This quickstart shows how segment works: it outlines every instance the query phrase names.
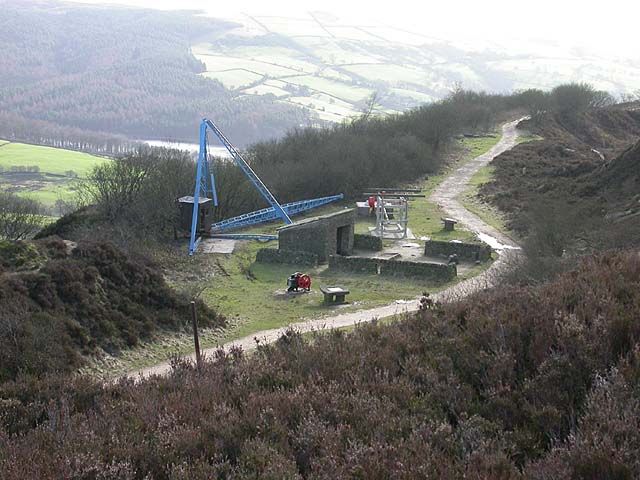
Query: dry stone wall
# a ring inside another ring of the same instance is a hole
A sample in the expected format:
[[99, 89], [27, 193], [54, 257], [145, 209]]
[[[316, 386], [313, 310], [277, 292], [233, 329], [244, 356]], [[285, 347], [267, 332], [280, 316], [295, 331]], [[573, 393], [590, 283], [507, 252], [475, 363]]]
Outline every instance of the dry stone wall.
[[353, 248], [359, 250], [364, 250], [381, 251], [383, 248], [383, 242], [381, 238], [372, 235], [358, 234], [354, 234], [354, 243]]
[[491, 247], [484, 243], [474, 243], [454, 242], [429, 240], [425, 242], [425, 256], [438, 256], [446, 258], [453, 254], [457, 254], [460, 259], [474, 261], [477, 259], [482, 262], [488, 261], [491, 257]]
[[333, 255], [329, 257], [329, 268], [332, 270], [353, 272], [353, 273], [376, 274], [383, 276], [412, 277], [419, 277], [427, 280], [444, 283], [455, 279], [457, 275], [457, 269], [455, 265], [448, 265], [424, 262], [404, 261], [348, 256]]

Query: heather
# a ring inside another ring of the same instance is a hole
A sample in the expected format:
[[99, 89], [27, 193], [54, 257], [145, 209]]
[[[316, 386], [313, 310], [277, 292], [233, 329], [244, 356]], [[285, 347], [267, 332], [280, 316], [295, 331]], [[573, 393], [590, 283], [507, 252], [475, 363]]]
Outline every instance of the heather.
[[[141, 340], [150, 339], [163, 330], [179, 330], [190, 324], [189, 300], [170, 289], [158, 267], [140, 258], [134, 258], [106, 242], [68, 242], [56, 237], [49, 237], [43, 240], [18, 242], [0, 241], [0, 382], [31, 376], [39, 377], [58, 372], [71, 372], [85, 363], [87, 359], [102, 352], [115, 353], [122, 349], [137, 345]], [[198, 306], [202, 325], [223, 325], [224, 320], [199, 301]]]
[[372, 323], [349, 333], [338, 331], [306, 337], [291, 331], [273, 345], [260, 345], [252, 356], [236, 350], [210, 358], [200, 371], [180, 361], [169, 376], [102, 386], [85, 379], [50, 378], [29, 383], [4, 383], [1, 392], [0, 470], [6, 478], [476, 478], [630, 479], [640, 477], [640, 350], [637, 345], [640, 337], [640, 258], [636, 252], [617, 252], [584, 258], [573, 270], [557, 277], [553, 282], [533, 287], [503, 287], [387, 325]]

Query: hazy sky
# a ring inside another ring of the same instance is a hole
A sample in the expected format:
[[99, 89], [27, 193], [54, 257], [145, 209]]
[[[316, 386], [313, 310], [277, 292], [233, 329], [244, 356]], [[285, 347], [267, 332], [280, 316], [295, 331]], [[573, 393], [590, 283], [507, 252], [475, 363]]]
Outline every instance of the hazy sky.
[[183, 8], [203, 9], [213, 16], [226, 17], [237, 17], [241, 14], [303, 16], [309, 11], [322, 11], [331, 13], [348, 23], [369, 24], [386, 24], [449, 40], [459, 39], [466, 41], [477, 39], [508, 44], [512, 40], [531, 40], [554, 44], [561, 44], [566, 47], [581, 46], [602, 54], [640, 58], [640, 42], [638, 38], [638, 20], [640, 16], [640, 3], [636, 0], [578, 1], [546, 0], [451, 0], [427, 1], [395, 0], [382, 2], [373, 0], [362, 1], [336, 0], [236, 0], [230, 1], [208, 0], [72, 0], [84, 3], [114, 3], [166, 9]]

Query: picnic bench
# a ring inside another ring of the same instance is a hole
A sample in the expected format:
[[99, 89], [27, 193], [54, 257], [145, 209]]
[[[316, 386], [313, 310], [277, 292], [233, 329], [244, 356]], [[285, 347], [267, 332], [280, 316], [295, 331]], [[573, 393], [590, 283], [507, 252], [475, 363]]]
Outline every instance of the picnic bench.
[[454, 231], [455, 224], [459, 223], [454, 219], [450, 218], [446, 217], [448, 218], [441, 218], [441, 220], [444, 225], [444, 230], [447, 231]]
[[345, 302], [345, 298], [350, 292], [350, 291], [339, 286], [332, 286], [328, 287], [324, 286], [321, 286], [320, 289], [324, 296], [324, 304], [337, 304]]

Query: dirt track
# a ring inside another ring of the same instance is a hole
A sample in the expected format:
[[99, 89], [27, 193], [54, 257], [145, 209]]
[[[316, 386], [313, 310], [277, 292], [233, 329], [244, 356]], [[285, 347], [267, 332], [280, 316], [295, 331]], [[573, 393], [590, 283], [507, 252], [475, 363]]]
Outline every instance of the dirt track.
[[[445, 179], [433, 193], [430, 199], [440, 205], [445, 212], [476, 233], [500, 253], [498, 260], [494, 261], [491, 267], [476, 277], [461, 282], [435, 295], [434, 299], [441, 302], [463, 297], [492, 286], [500, 274], [516, 254], [517, 244], [510, 238], [484, 222], [478, 217], [464, 208], [456, 199], [467, 187], [469, 181], [476, 171], [490, 162], [494, 157], [516, 145], [517, 132], [515, 127], [520, 120], [502, 125], [502, 139], [488, 152], [468, 162]], [[409, 302], [401, 301], [385, 306], [297, 323], [281, 328], [257, 332], [249, 336], [216, 347], [203, 350], [203, 355], [210, 355], [220, 348], [227, 350], [234, 346], [247, 350], [254, 348], [257, 340], [261, 343], [273, 343], [289, 328], [293, 328], [303, 333], [318, 330], [324, 330], [350, 326], [375, 319], [418, 310], [418, 298]], [[157, 365], [128, 373], [126, 376], [134, 378], [166, 374], [171, 368], [168, 361]], [[195, 353], [188, 357], [195, 362]]]

